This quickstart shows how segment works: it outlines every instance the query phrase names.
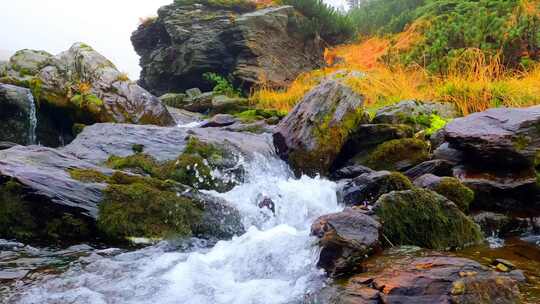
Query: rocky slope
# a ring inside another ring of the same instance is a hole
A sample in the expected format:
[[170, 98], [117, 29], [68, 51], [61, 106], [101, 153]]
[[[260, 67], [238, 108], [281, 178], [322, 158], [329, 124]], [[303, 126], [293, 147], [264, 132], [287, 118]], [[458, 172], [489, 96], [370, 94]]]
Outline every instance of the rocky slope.
[[142, 24], [133, 34], [131, 39], [136, 51], [141, 57], [141, 65], [143, 69], [140, 79], [140, 84], [151, 92], [159, 95], [170, 92], [180, 92], [193, 87], [209, 89], [209, 83], [203, 79], [204, 72], [214, 72], [225, 76], [230, 75], [236, 84], [247, 89], [253, 85], [264, 83], [272, 87], [281, 87], [293, 80], [302, 72], [313, 70], [323, 64], [322, 45], [319, 40], [306, 38], [301, 32], [302, 16], [289, 6], [274, 7], [248, 12], [228, 7], [218, 7], [205, 4], [179, 4], [175, 3], [159, 9], [157, 19]]

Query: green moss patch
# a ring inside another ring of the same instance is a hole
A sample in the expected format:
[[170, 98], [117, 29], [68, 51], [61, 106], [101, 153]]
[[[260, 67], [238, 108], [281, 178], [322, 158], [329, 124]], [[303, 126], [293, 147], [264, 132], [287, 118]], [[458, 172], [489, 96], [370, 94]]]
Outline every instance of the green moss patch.
[[473, 201], [475, 196], [474, 191], [469, 188], [462, 183], [458, 179], [451, 177], [442, 177], [439, 183], [435, 186], [433, 190], [438, 193], [442, 195], [448, 199], [453, 202], [464, 212], [468, 212], [470, 203]]
[[428, 143], [422, 140], [413, 138], [407, 138], [403, 139], [397, 139], [388, 141], [376, 147], [375, 150], [370, 153], [364, 162], [369, 167], [376, 170], [402, 170], [411, 167], [429, 159], [429, 147]]
[[72, 178], [80, 181], [89, 183], [93, 182], [98, 183], [106, 183], [110, 181], [110, 177], [98, 171], [90, 169], [86, 169], [74, 168], [73, 169], [69, 169], [68, 171], [71, 177]]
[[104, 233], [107, 238], [115, 240], [123, 240], [129, 237], [137, 237], [160, 238], [176, 236], [190, 236], [192, 232], [191, 228], [199, 221], [202, 215], [202, 210], [190, 199], [180, 196], [174, 191], [159, 189], [147, 181], [139, 180], [129, 184], [110, 184], [104, 193], [105, 197], [99, 208], [98, 228]]
[[137, 153], [133, 155], [125, 157], [112, 156], [108, 159], [107, 164], [110, 168], [122, 170], [128, 170], [135, 173], [148, 175], [159, 180], [172, 180], [179, 183], [199, 189], [225, 191], [234, 186], [233, 182], [217, 180], [212, 175], [212, 170], [221, 168], [226, 157], [227, 152], [211, 144], [205, 143], [195, 138], [190, 138], [183, 153], [173, 160], [163, 162], [159, 162], [149, 155], [142, 153]]
[[286, 116], [287, 113], [276, 110], [253, 109], [234, 114], [236, 115], [233, 115], [242, 121], [242, 122], [249, 123], [262, 120], [268, 119], [273, 117], [277, 117], [281, 119]]
[[395, 192], [384, 195], [378, 200], [376, 211], [383, 226], [384, 237], [394, 246], [401, 245], [414, 245], [426, 248], [442, 250], [462, 248], [469, 245], [478, 243], [483, 240], [482, 234], [478, 226], [452, 203], [442, 196], [430, 190], [415, 189], [405, 191]]

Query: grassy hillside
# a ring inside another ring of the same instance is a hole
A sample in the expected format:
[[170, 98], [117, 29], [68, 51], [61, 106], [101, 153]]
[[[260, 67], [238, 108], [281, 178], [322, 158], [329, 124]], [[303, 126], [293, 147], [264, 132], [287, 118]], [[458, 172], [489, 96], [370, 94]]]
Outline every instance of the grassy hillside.
[[[540, 67], [538, 63], [540, 48], [540, 0], [367, 0], [346, 15], [339, 16], [341, 24], [348, 29], [352, 26], [353, 32], [346, 32], [350, 43], [327, 48], [326, 53], [328, 67], [302, 75], [288, 88], [278, 91], [261, 88], [252, 94], [252, 101], [262, 107], [288, 110], [312, 87], [326, 74], [345, 69], [365, 72], [365, 77], [352, 78], [348, 80], [353, 88], [366, 96], [371, 106], [376, 107], [397, 102], [403, 99], [434, 100], [454, 102], [464, 114], [499, 106], [528, 106], [540, 103]], [[308, 5], [315, 0], [295, 0]], [[326, 24], [334, 19], [326, 19]]]

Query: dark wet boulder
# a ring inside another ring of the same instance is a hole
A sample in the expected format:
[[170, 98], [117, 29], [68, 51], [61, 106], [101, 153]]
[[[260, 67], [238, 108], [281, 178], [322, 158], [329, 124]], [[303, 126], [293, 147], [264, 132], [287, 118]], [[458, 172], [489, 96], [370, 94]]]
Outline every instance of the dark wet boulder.
[[297, 174], [305, 173], [311, 175], [321, 174], [326, 175], [341, 151], [342, 146], [349, 140], [351, 132], [360, 125], [367, 122], [369, 118], [363, 107], [363, 97], [353, 92], [348, 86], [337, 80], [326, 80], [306, 94], [290, 113], [278, 124], [274, 138], [274, 144], [280, 156], [289, 162]]
[[414, 181], [415, 186], [435, 191], [453, 202], [465, 213], [469, 211], [469, 206], [474, 199], [474, 191], [463, 184], [457, 179], [452, 177], [441, 177], [431, 174], [426, 174], [421, 176]]
[[444, 130], [446, 140], [452, 148], [463, 151], [469, 160], [502, 167], [533, 167], [539, 163], [540, 139], [540, 106], [525, 108], [497, 108], [469, 115], [455, 120], [448, 124]]
[[384, 267], [369, 264], [364, 266], [369, 273], [352, 276], [343, 287], [333, 287], [333, 290], [326, 292], [324, 303], [355, 304], [379, 303], [392, 304], [410, 303], [427, 304], [466, 303], [470, 304], [487, 303], [496, 303], [505, 304], [520, 303], [522, 296], [519, 289], [519, 284], [523, 282], [523, 274], [519, 271], [504, 273], [496, 272], [474, 261], [465, 258], [449, 257], [434, 253], [433, 255], [424, 257], [412, 257], [390, 258], [391, 263], [384, 263]]
[[206, 121], [202, 123], [201, 128], [218, 127], [224, 127], [229, 126], [234, 124], [238, 121], [233, 115], [227, 114], [217, 114], [212, 117]]
[[507, 214], [498, 213], [487, 211], [481, 211], [473, 215], [472, 215], [472, 219], [479, 225], [486, 236], [491, 236], [501, 238], [505, 238], [515, 236], [519, 236], [527, 234], [538, 234], [540, 231], [540, 216], [528, 217], [512, 214], [511, 213]]
[[347, 179], [351, 179], [359, 176], [366, 173], [371, 173], [375, 172], [375, 171], [365, 166], [359, 165], [349, 165], [351, 166], [346, 166], [335, 171], [330, 175], [330, 178], [334, 180]]
[[376, 170], [383, 170], [404, 171], [422, 162], [429, 160], [430, 156], [429, 152], [430, 148], [429, 144], [425, 141], [415, 138], [406, 138], [387, 141], [377, 147], [367, 155], [363, 155], [357, 160], [352, 160], [365, 165]]
[[379, 248], [379, 236], [380, 224], [371, 217], [358, 210], [348, 208], [341, 212], [322, 216], [315, 221], [311, 228], [311, 234], [317, 237], [319, 245], [321, 249], [318, 264], [318, 266], [326, 270], [330, 276], [338, 276], [354, 270], [358, 263], [374, 252]]
[[433, 152], [433, 157], [434, 159], [443, 160], [453, 165], [459, 164], [459, 163], [463, 162], [465, 157], [464, 152], [453, 148], [446, 142], [437, 147]]
[[490, 168], [482, 167], [479, 168], [471, 165], [456, 166], [453, 170], [453, 175], [468, 187], [474, 190], [476, 194], [475, 207], [485, 210], [498, 211], [525, 211], [534, 214], [540, 214], [540, 190], [538, 186], [538, 175], [535, 169], [529, 168], [511, 169], [507, 167], [494, 167]]
[[320, 39], [306, 38], [301, 29], [306, 19], [291, 6], [272, 7], [258, 10], [252, 5], [242, 7], [224, 4], [217, 5], [203, 1], [199, 4], [175, 3], [159, 8], [157, 19], [139, 26], [131, 38], [134, 48], [141, 57], [141, 65], [143, 69], [140, 79], [141, 85], [155, 94], [162, 94], [168, 92], [180, 92], [193, 86], [209, 91], [211, 84], [202, 76], [206, 72], [213, 72], [223, 75], [231, 75], [235, 83], [247, 88], [264, 82], [273, 87], [281, 87], [286, 85], [300, 74], [323, 65], [323, 47]]
[[403, 175], [397, 172], [381, 171], [375, 171], [371, 172], [368, 172], [346, 182], [342, 188], [338, 193], [339, 201], [348, 206], [366, 206], [373, 205], [382, 195], [393, 191], [408, 190], [413, 188], [413, 186], [409, 179]]
[[452, 176], [452, 171], [453, 165], [448, 161], [441, 159], [435, 159], [433, 160], [425, 161], [404, 172], [406, 176], [413, 180], [425, 174], [432, 174], [438, 176]]
[[434, 191], [421, 189], [412, 189], [414, 190], [398, 191], [382, 195], [376, 203], [374, 209], [383, 227], [382, 232], [386, 237], [387, 245], [414, 245], [426, 248], [442, 250], [460, 248], [478, 243], [483, 241], [483, 237], [479, 227], [458, 208], [456, 204]]
[[[28, 62], [33, 68], [24, 76], [11, 77], [10, 82], [22, 85], [31, 89], [35, 98], [42, 106], [61, 111], [66, 116], [64, 120], [83, 123], [106, 122], [122, 122], [142, 124], [170, 125], [174, 124], [174, 120], [160, 100], [130, 80], [125, 74], [120, 72], [109, 60], [84, 43], [75, 43], [70, 49], [51, 58], [46, 56], [38, 63]], [[16, 70], [17, 66], [12, 63], [7, 68]], [[25, 55], [22, 60], [29, 57]], [[27, 60], [33, 60], [34, 56]]]
[[436, 115], [442, 119], [449, 120], [460, 116], [455, 105], [451, 103], [425, 102], [410, 100], [406, 100], [390, 106], [378, 110], [373, 120], [373, 123], [380, 124], [405, 124], [411, 126], [417, 131], [430, 128], [432, 119], [432, 115]]
[[411, 138], [414, 134], [413, 128], [407, 125], [401, 124], [363, 124], [353, 129], [348, 140], [344, 145], [340, 152], [338, 159], [338, 162], [345, 162], [351, 159], [360, 159], [367, 154], [371, 152], [374, 148], [383, 143], [394, 139]]
[[25, 88], [0, 83], [0, 141], [8, 141], [24, 145], [36, 143], [36, 129], [37, 125], [36, 106], [31, 91]]

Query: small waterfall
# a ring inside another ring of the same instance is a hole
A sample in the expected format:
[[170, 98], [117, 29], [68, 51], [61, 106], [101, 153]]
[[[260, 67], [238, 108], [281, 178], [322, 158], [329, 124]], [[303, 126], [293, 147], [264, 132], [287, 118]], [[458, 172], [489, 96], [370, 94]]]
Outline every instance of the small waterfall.
[[29, 91], [28, 90], [27, 97], [27, 101], [28, 99], [30, 109], [29, 114], [29, 126], [28, 145], [32, 145], [36, 144], [36, 136], [37, 120], [36, 107], [34, 98], [31, 92]]

